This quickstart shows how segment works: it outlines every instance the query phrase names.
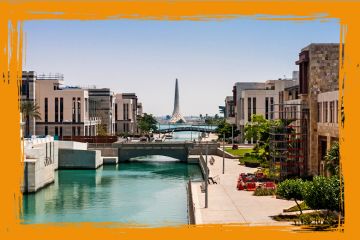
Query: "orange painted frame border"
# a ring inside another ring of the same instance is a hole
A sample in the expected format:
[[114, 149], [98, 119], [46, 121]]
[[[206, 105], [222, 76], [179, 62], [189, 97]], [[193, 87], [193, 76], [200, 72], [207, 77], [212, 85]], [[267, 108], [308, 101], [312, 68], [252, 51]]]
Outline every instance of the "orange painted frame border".
[[[75, 238], [98, 239], [118, 238], [125, 239], [195, 239], [242, 239], [268, 238], [281, 239], [338, 239], [356, 237], [359, 211], [356, 204], [358, 199], [358, 171], [360, 165], [356, 158], [357, 138], [360, 133], [360, 125], [357, 120], [358, 111], [357, 103], [360, 86], [360, 12], [360, 1], [342, 1], [338, 0], [320, 1], [285, 0], [281, 1], [255, 0], [251, 1], [231, 0], [222, 2], [215, 0], [160, 0], [156, 1], [146, 0], [141, 1], [73, 0], [0, 0], [0, 107], [1, 111], [0, 124], [0, 145], [1, 152], [0, 185], [1, 192], [0, 205], [0, 239], [71, 239]], [[119, 19], [156, 20], [191, 20], [196, 21], [219, 20], [243, 17], [243, 16], [266, 20], [308, 20], [337, 18], [342, 26], [339, 41], [345, 44], [346, 54], [340, 67], [339, 89], [345, 80], [345, 90], [340, 92], [341, 97], [344, 93], [344, 104], [346, 111], [345, 127], [340, 128], [340, 137], [342, 161], [342, 169], [346, 184], [345, 192], [346, 202], [345, 231], [300, 233], [291, 232], [291, 228], [277, 227], [251, 227], [231, 225], [209, 225], [143, 229], [139, 228], [127, 228], [123, 225], [112, 223], [48, 224], [20, 225], [19, 213], [21, 204], [21, 195], [19, 187], [22, 178], [20, 159], [22, 160], [20, 136], [20, 120], [18, 98], [19, 76], [21, 80], [23, 40], [22, 22], [30, 20], [61, 19], [66, 20], [96, 20]]]

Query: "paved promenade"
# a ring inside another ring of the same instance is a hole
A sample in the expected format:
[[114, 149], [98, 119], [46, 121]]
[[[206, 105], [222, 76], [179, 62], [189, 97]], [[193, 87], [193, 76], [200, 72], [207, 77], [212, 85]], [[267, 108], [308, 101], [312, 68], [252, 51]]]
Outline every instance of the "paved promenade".
[[205, 194], [201, 192], [200, 183], [192, 183], [193, 196], [195, 208], [195, 212], [196, 224], [212, 224], [235, 223], [250, 225], [289, 225], [289, 223], [283, 222], [278, 222], [271, 219], [270, 216], [276, 215], [282, 213], [283, 209], [296, 205], [293, 201], [281, 200], [271, 196], [252, 196], [253, 192], [239, 191], [236, 189], [236, 185], [238, 177], [241, 172], [248, 173], [253, 173], [256, 169], [238, 165], [238, 160], [234, 159], [225, 159], [225, 174], [222, 174], [222, 157], [214, 156], [215, 160], [214, 166], [209, 164], [210, 173], [209, 177], [214, 177], [218, 175], [220, 178], [220, 184], [208, 184], [209, 194], [208, 209], [204, 208], [205, 204]]

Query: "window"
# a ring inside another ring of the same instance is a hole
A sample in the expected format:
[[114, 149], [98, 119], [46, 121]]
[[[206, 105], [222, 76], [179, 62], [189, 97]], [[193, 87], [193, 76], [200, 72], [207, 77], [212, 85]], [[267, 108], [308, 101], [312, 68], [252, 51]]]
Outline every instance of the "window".
[[45, 135], [48, 135], [48, 126], [45, 126]]
[[323, 122], [327, 123], [328, 121], [328, 102], [324, 102], [323, 105]]
[[58, 136], [58, 127], [56, 125], [55, 130], [55, 135]]
[[58, 98], [55, 98], [55, 109], [54, 107], [55, 111], [55, 122], [58, 122], [59, 120], [59, 114], [58, 116], [59, 111], [58, 106], [59, 108], [59, 103]]
[[73, 98], [72, 101], [72, 122], [75, 122], [76, 120], [75, 104], [75, 98]]
[[269, 119], [269, 99], [267, 96], [265, 99], [265, 119]]
[[80, 98], [77, 98], [77, 105], [78, 117], [77, 122], [81, 122], [81, 103]]
[[60, 101], [60, 122], [63, 122], [63, 99], [61, 96]]
[[44, 109], [45, 111], [44, 116], [45, 114], [45, 120], [44, 118], [45, 122], [48, 122], [48, 98], [43, 99], [45, 100], [44, 105], [45, 105]]
[[64, 128], [60, 127], [60, 135], [58, 136], [63, 136], [63, 129]]
[[334, 101], [331, 101], [330, 104], [330, 121], [328, 122], [333, 123], [334, 121]]
[[248, 121], [251, 121], [251, 98], [248, 98]]
[[270, 119], [274, 119], [274, 98], [272, 97], [270, 97]]
[[256, 99], [254, 96], [253, 101], [253, 113], [251, 114], [256, 114]]
[[115, 104], [115, 119], [117, 122], [118, 118], [118, 111], [117, 106], [119, 105]]
[[72, 136], [76, 136], [76, 127], [74, 125], [72, 128]]
[[81, 136], [81, 128], [79, 127], [77, 127], [77, 135], [80, 136]]

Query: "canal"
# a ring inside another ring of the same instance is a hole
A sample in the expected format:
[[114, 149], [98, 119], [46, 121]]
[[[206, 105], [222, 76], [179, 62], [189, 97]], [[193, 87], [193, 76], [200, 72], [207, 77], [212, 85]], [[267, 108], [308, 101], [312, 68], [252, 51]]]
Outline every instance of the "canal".
[[199, 166], [195, 164], [188, 164], [163, 156], [148, 156], [133, 160], [128, 163], [123, 163], [116, 165], [105, 165], [96, 170], [62, 170], [56, 171], [56, 178], [54, 183], [34, 194], [24, 195], [23, 200], [23, 223], [75, 222], [118, 222], [130, 224], [140, 224], [153, 227], [181, 225], [188, 224], [186, 183], [190, 179], [199, 181], [202, 177]]

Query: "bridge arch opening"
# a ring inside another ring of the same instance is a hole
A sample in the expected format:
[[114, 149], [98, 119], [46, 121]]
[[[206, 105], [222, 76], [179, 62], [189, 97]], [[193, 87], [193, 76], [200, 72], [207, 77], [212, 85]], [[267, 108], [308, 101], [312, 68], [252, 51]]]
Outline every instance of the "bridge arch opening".
[[164, 155], [141, 155], [143, 156], [138, 156], [130, 158], [129, 161], [134, 162], [162, 162], [166, 163], [167, 162], [181, 162], [181, 159], [176, 158]]

